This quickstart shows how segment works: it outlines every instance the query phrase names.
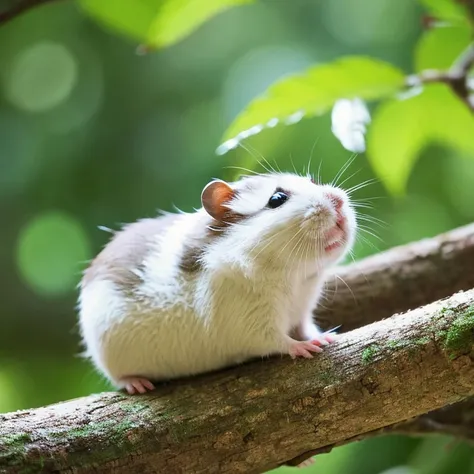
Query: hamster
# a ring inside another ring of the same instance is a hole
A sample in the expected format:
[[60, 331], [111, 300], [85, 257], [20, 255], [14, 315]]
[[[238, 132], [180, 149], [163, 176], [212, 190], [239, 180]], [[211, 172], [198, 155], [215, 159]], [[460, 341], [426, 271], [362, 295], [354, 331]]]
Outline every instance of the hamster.
[[214, 179], [204, 187], [201, 197], [202, 207], [193, 213], [167, 213], [159, 217], [140, 220], [118, 231], [85, 271], [80, 285], [79, 324], [87, 355], [93, 363], [117, 388], [135, 394], [154, 389], [154, 382], [203, 373], [238, 364], [250, 359], [278, 354], [309, 358], [335, 339], [330, 333], [322, 333], [314, 323], [312, 313], [321, 295], [328, 272], [353, 246], [356, 230], [356, 215], [347, 193], [340, 188], [315, 183], [311, 178], [290, 173], [269, 173], [244, 177], [232, 183]]

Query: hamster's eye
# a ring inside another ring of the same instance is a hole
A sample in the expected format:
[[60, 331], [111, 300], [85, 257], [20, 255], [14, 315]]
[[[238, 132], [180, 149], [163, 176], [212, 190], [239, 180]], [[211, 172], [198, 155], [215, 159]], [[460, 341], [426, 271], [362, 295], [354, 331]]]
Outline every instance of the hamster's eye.
[[278, 191], [273, 194], [269, 200], [267, 206], [272, 209], [279, 207], [288, 199], [288, 195], [282, 191]]

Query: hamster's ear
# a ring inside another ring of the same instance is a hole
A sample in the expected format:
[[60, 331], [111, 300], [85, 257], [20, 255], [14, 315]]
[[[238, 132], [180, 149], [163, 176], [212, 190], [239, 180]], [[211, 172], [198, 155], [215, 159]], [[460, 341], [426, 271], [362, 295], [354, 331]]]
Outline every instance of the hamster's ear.
[[202, 191], [201, 198], [202, 206], [210, 216], [219, 221], [222, 221], [226, 212], [228, 212], [228, 208], [224, 205], [231, 200], [234, 195], [234, 191], [229, 184], [221, 180], [214, 180], [207, 184]]

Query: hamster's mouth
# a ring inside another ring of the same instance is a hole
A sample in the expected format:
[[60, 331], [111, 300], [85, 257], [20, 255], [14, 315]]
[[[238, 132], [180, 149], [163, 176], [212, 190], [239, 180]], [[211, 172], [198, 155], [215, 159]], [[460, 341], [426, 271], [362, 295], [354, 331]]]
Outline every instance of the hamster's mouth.
[[325, 252], [328, 253], [340, 248], [344, 245], [346, 239], [345, 220], [342, 216], [337, 222], [335, 226], [327, 232], [325, 236], [326, 242], [324, 249]]

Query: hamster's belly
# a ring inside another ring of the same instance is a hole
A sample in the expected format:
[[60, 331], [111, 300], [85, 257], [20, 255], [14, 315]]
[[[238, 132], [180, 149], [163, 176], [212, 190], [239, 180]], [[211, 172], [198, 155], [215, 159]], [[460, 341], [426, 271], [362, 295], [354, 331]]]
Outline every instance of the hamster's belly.
[[[129, 376], [141, 376], [156, 380], [168, 379], [211, 371], [241, 362], [261, 354], [259, 350], [259, 334], [255, 334], [249, 329], [243, 333], [237, 327], [232, 333], [209, 323], [207, 319], [199, 316], [190, 309], [175, 307], [172, 311], [156, 310], [145, 313], [131, 313], [114, 324], [103, 336], [102, 343], [103, 365], [114, 381]], [[234, 318], [234, 325], [238, 318]]]

